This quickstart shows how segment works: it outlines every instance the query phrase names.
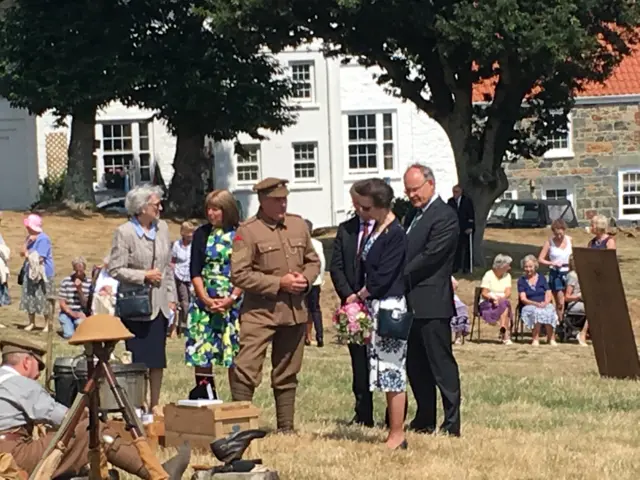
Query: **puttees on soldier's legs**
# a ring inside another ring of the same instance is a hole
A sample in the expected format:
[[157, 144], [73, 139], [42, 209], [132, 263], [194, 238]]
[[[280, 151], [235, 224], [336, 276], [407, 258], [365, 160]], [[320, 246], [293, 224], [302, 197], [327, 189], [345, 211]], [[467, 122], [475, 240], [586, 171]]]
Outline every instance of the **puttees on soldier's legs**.
[[311, 242], [311, 238], [305, 223], [301, 217], [287, 213], [288, 180], [268, 178], [255, 185], [254, 190], [258, 195], [260, 206], [257, 215], [249, 219], [238, 228], [234, 241], [231, 262], [231, 279], [233, 284], [246, 292], [241, 310], [240, 349], [230, 376], [233, 401], [251, 401], [255, 390], [261, 381], [262, 369], [268, 346], [272, 345], [272, 362], [271, 383], [275, 398], [278, 432], [293, 432], [297, 375], [301, 369], [308, 316], [303, 298], [309, 291], [320, 272], [320, 262]]

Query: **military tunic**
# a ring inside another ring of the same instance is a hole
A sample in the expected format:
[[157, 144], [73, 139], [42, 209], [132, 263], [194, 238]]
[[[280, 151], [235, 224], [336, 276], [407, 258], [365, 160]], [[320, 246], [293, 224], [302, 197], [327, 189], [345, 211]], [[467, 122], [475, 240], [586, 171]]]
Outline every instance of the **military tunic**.
[[234, 285], [244, 290], [244, 299], [240, 316], [240, 350], [236, 358], [231, 378], [232, 397], [235, 401], [252, 400], [254, 390], [261, 383], [261, 373], [268, 345], [272, 344], [272, 363], [271, 384], [274, 391], [279, 429], [292, 429], [297, 375], [301, 368], [303, 356], [304, 339], [308, 317], [304, 301], [305, 293], [296, 295], [280, 290], [280, 280], [285, 274], [296, 272], [302, 274], [307, 281], [309, 290], [320, 272], [320, 263], [304, 220], [299, 216], [287, 214], [281, 223], [273, 223], [260, 212], [256, 216], [249, 219], [238, 228], [234, 242], [231, 260], [231, 280]]

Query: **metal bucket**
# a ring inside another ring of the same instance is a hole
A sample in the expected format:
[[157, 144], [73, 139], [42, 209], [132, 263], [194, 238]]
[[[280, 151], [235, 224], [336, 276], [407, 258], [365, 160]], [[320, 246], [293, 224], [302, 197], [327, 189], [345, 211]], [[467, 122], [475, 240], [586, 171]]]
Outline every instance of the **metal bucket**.
[[[84, 355], [79, 357], [60, 357], [55, 360], [53, 370], [53, 376], [56, 401], [70, 407], [75, 399], [76, 395], [83, 389], [88, 380], [87, 367]], [[111, 367], [118, 383], [134, 408], [142, 408], [146, 404], [147, 382], [147, 370], [145, 365], [140, 363], [126, 364], [112, 363]], [[109, 386], [102, 377], [99, 382], [100, 409], [109, 412], [114, 412], [120, 410]]]

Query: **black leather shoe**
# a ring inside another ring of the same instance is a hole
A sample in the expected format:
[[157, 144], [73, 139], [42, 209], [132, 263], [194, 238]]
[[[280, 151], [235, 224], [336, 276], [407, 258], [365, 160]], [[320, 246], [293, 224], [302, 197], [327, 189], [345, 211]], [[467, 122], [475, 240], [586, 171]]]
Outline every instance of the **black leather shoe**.
[[226, 464], [242, 459], [243, 454], [254, 439], [262, 438], [266, 436], [266, 432], [261, 430], [247, 430], [234, 433], [224, 438], [215, 441], [210, 444], [211, 451], [217, 459]]
[[322, 340], [318, 340], [317, 343], [317, 347], [319, 348], [323, 348], [324, 346], [324, 341]]
[[348, 424], [348, 426], [362, 426], [370, 428], [374, 427], [374, 424], [373, 419], [364, 420], [360, 419], [356, 414]]
[[436, 430], [435, 426], [431, 427], [420, 425], [412, 421], [408, 426], [407, 429], [409, 431], [420, 434], [433, 435], [436, 431]]

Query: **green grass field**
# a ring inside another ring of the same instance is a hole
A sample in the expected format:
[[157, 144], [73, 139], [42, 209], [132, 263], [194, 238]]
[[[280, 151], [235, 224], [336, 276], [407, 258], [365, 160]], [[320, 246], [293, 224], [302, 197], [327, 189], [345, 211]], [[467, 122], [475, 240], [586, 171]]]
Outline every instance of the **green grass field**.
[[[277, 469], [283, 479], [489, 479], [636, 479], [640, 473], [640, 383], [631, 381], [606, 380], [599, 377], [592, 349], [564, 343], [554, 348], [542, 344], [538, 349], [522, 343], [507, 347], [497, 344], [497, 330], [483, 325], [483, 341], [454, 347], [463, 379], [462, 438], [456, 439], [408, 434], [409, 448], [407, 452], [388, 452], [381, 443], [386, 435], [382, 428], [364, 429], [345, 426], [352, 415], [351, 374], [347, 349], [333, 342], [330, 318], [336, 300], [328, 279], [323, 296], [328, 343], [324, 349], [307, 347], [298, 393], [296, 418], [299, 436], [268, 436], [258, 450], [267, 465]], [[97, 262], [108, 252], [112, 230], [122, 219], [98, 217], [45, 216], [45, 228], [52, 238], [59, 275], [67, 270], [72, 256], [83, 255], [91, 262]], [[518, 260], [527, 253], [537, 253], [548, 231], [489, 231], [486, 237], [487, 257], [499, 252], [509, 253]], [[621, 268], [635, 328], [638, 332], [640, 285], [640, 239], [618, 238]], [[183, 342], [176, 338], [168, 343], [169, 366], [165, 378], [163, 404], [183, 398], [192, 386], [192, 371], [183, 364]], [[26, 324], [26, 317], [18, 311], [19, 292], [17, 285], [12, 285], [13, 305], [0, 309], [0, 321], [8, 326], [0, 335], [28, 335], [14, 326]], [[268, 382], [270, 366], [265, 363], [263, 384], [257, 392], [254, 403], [262, 409], [261, 424], [269, 429], [275, 426], [273, 402]], [[23, 236], [19, 214], [5, 213], [1, 232], [8, 244], [16, 250]], [[467, 303], [481, 273], [477, 271], [473, 278], [461, 279], [459, 293]], [[79, 350], [56, 340], [55, 355], [76, 355]], [[377, 421], [383, 422], [384, 404], [382, 394], [375, 395]], [[218, 383], [224, 400], [229, 398], [225, 372], [220, 371]], [[198, 454], [193, 457], [193, 464], [214, 464], [213, 456]], [[572, 232], [575, 244], [585, 244], [588, 236], [583, 232]], [[35, 340], [44, 341], [43, 333], [29, 333]], [[19, 260], [14, 258], [11, 271], [19, 271]], [[158, 453], [163, 459], [173, 452], [168, 449]], [[410, 418], [415, 406], [410, 402]]]

